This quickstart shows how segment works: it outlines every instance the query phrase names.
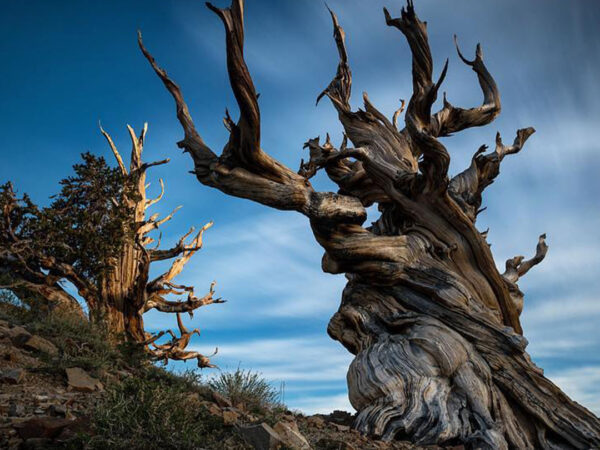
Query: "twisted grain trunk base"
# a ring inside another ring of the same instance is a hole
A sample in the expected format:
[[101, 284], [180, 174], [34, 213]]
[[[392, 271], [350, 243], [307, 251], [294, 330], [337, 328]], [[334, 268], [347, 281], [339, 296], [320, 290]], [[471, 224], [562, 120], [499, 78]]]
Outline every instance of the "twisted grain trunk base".
[[597, 420], [589, 411], [572, 401], [547, 379], [525, 351], [527, 341], [509, 328], [499, 326], [440, 303], [408, 287], [375, 288], [362, 284], [350, 282], [345, 289], [341, 308], [330, 320], [328, 333], [356, 356], [350, 366], [347, 377], [351, 405], [359, 412], [354, 426], [360, 431], [383, 439], [408, 439], [418, 444], [465, 444], [467, 448], [484, 449], [549, 449], [596, 448], [598, 444]]

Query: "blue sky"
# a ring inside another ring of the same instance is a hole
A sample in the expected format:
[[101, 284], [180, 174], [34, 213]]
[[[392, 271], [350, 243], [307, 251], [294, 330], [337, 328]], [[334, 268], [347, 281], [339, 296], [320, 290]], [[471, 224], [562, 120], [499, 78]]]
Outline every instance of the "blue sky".
[[[4, 64], [0, 89], [0, 182], [9, 179], [43, 205], [58, 188], [57, 183], [86, 150], [111, 157], [97, 126], [99, 118], [125, 154], [129, 147], [125, 123], [138, 128], [149, 121], [146, 161], [172, 157], [172, 162], [151, 172], [152, 190], [158, 190], [158, 177], [164, 178], [167, 192], [157, 210], [165, 213], [178, 204], [185, 206], [162, 232], [165, 245], [173, 242], [191, 226], [213, 220], [216, 225], [205, 234], [205, 248], [195, 256], [179, 279], [203, 291], [216, 278], [218, 293], [230, 302], [201, 309], [189, 323], [204, 330], [192, 345], [209, 354], [216, 345], [221, 349], [214, 361], [224, 369], [251, 368], [262, 372], [277, 385], [285, 381], [286, 403], [307, 412], [350, 408], [346, 396], [345, 373], [352, 356], [326, 335], [326, 324], [338, 306], [345, 278], [320, 272], [321, 250], [313, 239], [306, 220], [298, 214], [273, 210], [202, 187], [189, 172], [192, 162], [174, 146], [182, 136], [171, 99], [136, 48], [135, 31], [142, 28], [147, 46], [183, 88], [197, 126], [208, 144], [218, 151], [228, 139], [221, 122], [225, 107], [236, 110], [225, 72], [224, 37], [221, 22], [198, 1], [33, 1], [5, 2], [0, 20], [0, 57]], [[600, 4], [596, 1], [516, 0], [435, 2], [416, 0], [419, 17], [427, 21], [437, 74], [448, 55], [451, 63], [445, 85], [450, 102], [463, 106], [479, 104], [481, 95], [474, 74], [457, 59], [451, 36], [457, 32], [464, 55], [472, 55], [477, 41], [482, 43], [487, 64], [502, 92], [503, 114], [490, 126], [464, 132], [443, 141], [452, 155], [452, 174], [466, 167], [473, 152], [482, 144], [492, 145], [496, 130], [510, 143], [516, 129], [534, 125], [537, 131], [521, 154], [506, 158], [499, 179], [486, 191], [484, 203], [489, 209], [479, 217], [479, 229], [490, 227], [489, 239], [499, 266], [516, 254], [532, 255], [539, 233], [547, 232], [550, 250], [546, 259], [519, 283], [526, 296], [522, 320], [531, 355], [566, 392], [600, 415], [600, 135], [600, 31]], [[334, 75], [337, 59], [327, 10], [321, 0], [246, 1], [246, 57], [259, 92], [263, 124], [263, 148], [296, 170], [306, 139], [330, 132], [335, 143], [341, 140], [341, 130], [332, 107], [325, 102], [315, 109], [314, 100]], [[384, 25], [382, 5], [396, 15], [403, 3], [398, 0], [328, 0], [345, 30], [354, 78], [353, 105], [358, 107], [364, 89], [378, 108], [391, 117], [401, 98], [410, 98], [410, 54], [401, 33]], [[171, 315], [149, 313], [146, 320], [151, 330], [176, 326]], [[317, 178], [318, 188], [332, 189], [325, 179]]]

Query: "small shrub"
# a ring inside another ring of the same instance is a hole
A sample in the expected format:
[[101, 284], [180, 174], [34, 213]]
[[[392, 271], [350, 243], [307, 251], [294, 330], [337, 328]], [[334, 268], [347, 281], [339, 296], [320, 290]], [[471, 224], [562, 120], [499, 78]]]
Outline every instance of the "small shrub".
[[190, 378], [180, 379], [156, 372], [145, 376], [128, 378], [122, 382], [109, 386], [105, 396], [96, 408], [92, 418], [92, 436], [80, 436], [77, 444], [86, 449], [126, 449], [131, 450], [144, 449], [186, 449], [209, 448], [213, 449], [240, 448], [232, 444], [230, 435], [224, 427], [222, 420], [211, 415], [200, 403], [200, 397], [188, 391]]
[[238, 368], [235, 372], [223, 372], [218, 376], [208, 381], [209, 387], [230, 399], [234, 405], [243, 404], [248, 411], [260, 413], [275, 409], [282, 407], [281, 401], [282, 393], [274, 388], [268, 381], [264, 379], [260, 373]]

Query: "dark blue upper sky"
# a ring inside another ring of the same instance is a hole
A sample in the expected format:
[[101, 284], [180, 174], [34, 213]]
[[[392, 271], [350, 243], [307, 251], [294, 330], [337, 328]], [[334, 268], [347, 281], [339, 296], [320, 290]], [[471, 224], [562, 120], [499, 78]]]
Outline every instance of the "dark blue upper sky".
[[[216, 362], [227, 368], [241, 365], [261, 370], [274, 381], [285, 381], [289, 405], [309, 411], [346, 406], [344, 377], [350, 356], [324, 333], [327, 321], [337, 307], [344, 279], [320, 273], [320, 253], [302, 216], [274, 211], [203, 187], [188, 172], [192, 163], [175, 148], [181, 136], [172, 101], [137, 49], [135, 32], [141, 28], [147, 47], [182, 87], [198, 128], [209, 145], [218, 152], [228, 137], [221, 121], [225, 108], [236, 111], [225, 71], [224, 35], [221, 22], [198, 1], [32, 1], [4, 2], [0, 22], [0, 56], [4, 73], [0, 87], [0, 182], [9, 179], [43, 205], [58, 188], [57, 183], [86, 150], [111, 157], [97, 126], [100, 119], [125, 154], [129, 151], [125, 123], [137, 129], [149, 121], [146, 160], [172, 158], [171, 163], [150, 173], [150, 180], [164, 177], [167, 191], [159, 212], [183, 203], [184, 208], [163, 232], [166, 245], [192, 226], [214, 219], [215, 227], [206, 233], [206, 246], [184, 272], [180, 281], [197, 284], [199, 291], [217, 278], [219, 292], [231, 302], [210, 307], [195, 316], [193, 323], [205, 331], [196, 344], [206, 351], [219, 344], [221, 356]], [[521, 154], [507, 158], [498, 181], [486, 191], [480, 229], [491, 228], [489, 236], [499, 267], [511, 255], [533, 253], [538, 233], [548, 232], [550, 249], [547, 259], [520, 283], [527, 296], [523, 320], [532, 355], [555, 381], [584, 404], [600, 412], [600, 337], [597, 326], [600, 315], [600, 241], [597, 230], [600, 225], [600, 91], [598, 83], [600, 68], [599, 1], [518, 0], [433, 2], [415, 1], [418, 15], [428, 22], [436, 75], [450, 56], [449, 74], [444, 86], [452, 103], [468, 107], [482, 100], [474, 73], [457, 59], [451, 38], [455, 32], [466, 56], [471, 58], [476, 42], [482, 43], [487, 64], [502, 92], [503, 114], [490, 126], [465, 132], [444, 141], [452, 156], [451, 172], [462, 171], [480, 144], [491, 145], [498, 129], [508, 143], [518, 128], [533, 126], [538, 130]], [[337, 59], [329, 17], [322, 0], [246, 1], [246, 58], [261, 98], [263, 148], [296, 170], [303, 154], [302, 145], [307, 139], [330, 132], [337, 143], [342, 132], [330, 104], [313, 105], [317, 95], [334, 75]], [[354, 80], [352, 105], [359, 107], [363, 89], [383, 112], [391, 117], [401, 98], [410, 98], [410, 53], [401, 33], [384, 25], [382, 5], [398, 15], [402, 1], [329, 0], [346, 32]], [[154, 328], [173, 326], [170, 316], [151, 314], [147, 322]], [[317, 180], [318, 188], [331, 189], [324, 179]]]

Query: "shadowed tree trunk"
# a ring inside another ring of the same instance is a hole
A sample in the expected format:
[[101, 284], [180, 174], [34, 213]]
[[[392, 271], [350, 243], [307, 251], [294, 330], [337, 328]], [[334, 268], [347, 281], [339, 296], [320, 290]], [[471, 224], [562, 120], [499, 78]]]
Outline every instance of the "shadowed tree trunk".
[[[442, 110], [431, 111], [447, 69], [447, 61], [437, 82], [433, 78], [433, 65], [425, 24], [417, 18], [411, 1], [396, 19], [384, 9], [386, 24], [397, 29], [406, 37], [412, 53], [413, 92], [406, 109], [404, 129], [397, 126], [404, 104], [389, 121], [364, 95], [364, 110], [350, 110], [351, 75], [343, 30], [332, 12], [335, 39], [340, 59], [335, 77], [316, 101], [327, 95], [337, 112], [346, 134], [339, 149], [328, 140], [310, 139], [306, 144], [311, 156], [296, 173], [266, 154], [260, 147], [260, 113], [257, 94], [243, 57], [244, 32], [242, 0], [235, 0], [224, 10], [207, 4], [225, 24], [228, 74], [241, 114], [236, 124], [227, 112], [224, 122], [231, 135], [220, 157], [202, 141], [178, 86], [156, 62], [138, 37], [141, 50], [174, 98], [185, 138], [177, 144], [193, 157], [194, 172], [200, 182], [234, 196], [250, 199], [277, 209], [298, 211], [308, 217], [317, 242], [325, 249], [322, 265], [324, 272], [347, 275], [348, 281], [339, 310], [329, 322], [328, 333], [355, 355], [347, 376], [351, 404], [359, 411], [354, 427], [362, 432], [386, 439], [407, 439], [420, 444], [462, 444], [476, 449], [589, 448], [600, 446], [600, 420], [562, 393], [529, 358], [519, 319], [524, 297], [517, 285], [518, 279], [543, 259], [547, 249], [544, 235], [540, 236], [534, 258], [527, 260], [519, 256], [507, 261], [505, 273], [498, 272], [485, 236], [475, 226], [485, 188], [495, 180], [503, 157], [519, 152], [534, 129], [520, 129], [512, 145], [505, 145], [498, 134], [493, 152], [482, 146], [473, 157], [470, 167], [450, 180], [448, 173], [450, 155], [438, 138], [491, 122], [500, 112], [500, 97], [496, 83], [486, 68], [479, 45], [472, 61], [458, 55], [476, 73], [484, 98], [481, 106], [469, 109], [455, 107], [444, 98]], [[337, 193], [315, 191], [308, 180], [321, 168], [338, 187]], [[381, 217], [369, 227], [363, 227], [367, 207], [377, 203]]]
[[[73, 309], [83, 314], [81, 306], [60, 284], [64, 281], [71, 282], [88, 307], [90, 320], [104, 325], [114, 342], [129, 341], [143, 344], [159, 360], [175, 359], [180, 360], [197, 359], [199, 367], [213, 367], [208, 358], [198, 352], [185, 350], [192, 336], [199, 333], [198, 328], [190, 332], [183, 324], [180, 313], [192, 314], [197, 308], [214, 303], [224, 303], [222, 299], [214, 297], [214, 281], [206, 295], [197, 298], [193, 286], [174, 284], [174, 278], [179, 275], [188, 261], [202, 246], [203, 232], [213, 224], [207, 223], [190, 239], [195, 230], [191, 229], [171, 249], [160, 249], [160, 236], [157, 243], [150, 234], [172, 218], [179, 207], [162, 219], [157, 213], [147, 217], [146, 210], [161, 200], [164, 194], [164, 184], [160, 179], [161, 193], [157, 198], [147, 199], [146, 171], [151, 167], [168, 163], [168, 159], [150, 163], [142, 162], [142, 154], [147, 128], [146, 124], [138, 137], [128, 125], [132, 145], [130, 166], [126, 166], [110, 135], [100, 128], [110, 147], [118, 164], [117, 196], [107, 198], [104, 190], [96, 200], [91, 199], [91, 185], [107, 185], [113, 182], [102, 170], [91, 171], [92, 175], [72, 177], [62, 181], [69, 188], [60, 195], [62, 203], [41, 210], [26, 197], [18, 199], [10, 182], [0, 188], [0, 205], [2, 209], [2, 220], [0, 230], [0, 271], [10, 282], [0, 287], [9, 289], [20, 298], [32, 298], [31, 307], [39, 308], [38, 300], [55, 308]], [[144, 330], [143, 314], [152, 309], [177, 315], [179, 338], [170, 330], [152, 335]], [[67, 233], [56, 233], [57, 239], [64, 237], [64, 242], [31, 242], [53, 240], [44, 236], [45, 225], [54, 231], [57, 222], [64, 226], [61, 214], [75, 204], [75, 225], [66, 225]], [[103, 269], [92, 270], [82, 262], [85, 257], [81, 240], [99, 237], [100, 237], [91, 259], [100, 260], [95, 266]], [[168, 270], [154, 279], [150, 279], [150, 267], [153, 262], [175, 259]], [[82, 208], [82, 204], [92, 208], [95, 203], [112, 203], [124, 217], [119, 217], [108, 209], [100, 207], [93, 211]], [[89, 155], [86, 164], [79, 167], [106, 168], [104, 161]], [[75, 239], [68, 235], [70, 228], [91, 229], [90, 234], [77, 234]], [[35, 228], [38, 224], [43, 223], [46, 211], [51, 211], [54, 222]], [[159, 345], [155, 342], [166, 334], [171, 334], [171, 341]], [[116, 247], [116, 251], [107, 252], [102, 247], [105, 243], [107, 247]], [[183, 300], [170, 300], [168, 296], [184, 296]], [[66, 254], [59, 251], [66, 248]]]

